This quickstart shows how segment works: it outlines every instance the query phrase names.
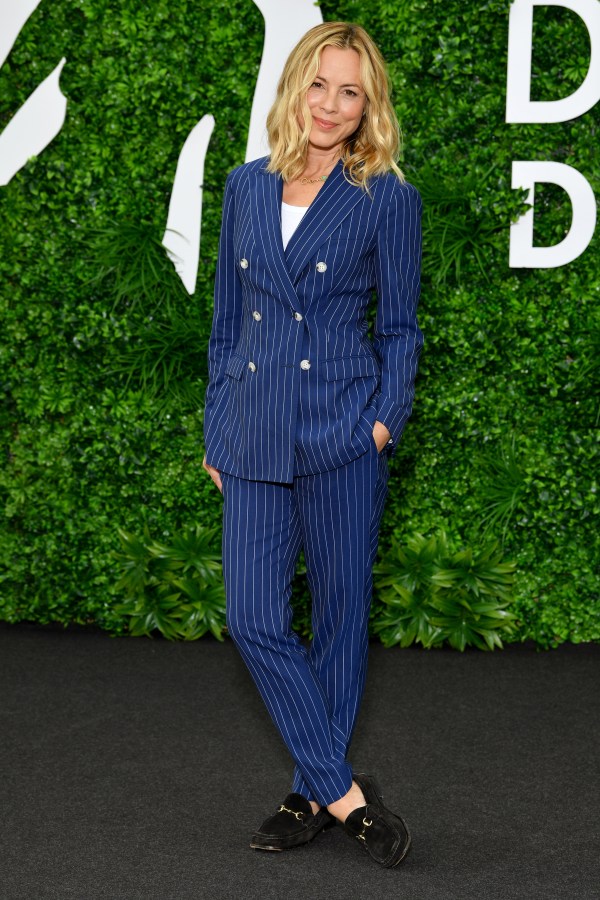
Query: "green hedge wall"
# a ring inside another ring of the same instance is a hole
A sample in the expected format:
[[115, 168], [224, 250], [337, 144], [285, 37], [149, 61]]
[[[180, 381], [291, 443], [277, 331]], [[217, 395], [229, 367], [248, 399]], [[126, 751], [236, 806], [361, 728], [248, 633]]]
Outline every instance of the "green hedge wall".
[[[119, 548], [118, 528], [165, 540], [195, 523], [219, 528], [221, 499], [202, 467], [202, 408], [216, 250], [225, 175], [244, 158], [250, 108], [262, 50], [263, 18], [250, 0], [142, 3], [138, 0], [46, 0], [30, 18], [0, 74], [0, 129], [65, 54], [61, 86], [68, 99], [66, 126], [48, 148], [0, 191], [0, 267], [2, 315], [2, 495], [0, 619], [94, 623], [117, 635], [125, 630], [112, 553]], [[425, 199], [425, 268], [420, 319], [425, 339], [414, 414], [395, 457], [380, 542], [382, 557], [391, 540], [446, 531], [456, 545], [477, 548], [492, 535], [502, 541], [504, 557], [517, 563], [515, 640], [533, 638], [540, 647], [600, 639], [598, 608], [598, 494], [598, 237], [580, 258], [564, 268], [532, 271], [508, 269], [508, 226], [523, 202], [510, 188], [512, 160], [558, 160], [583, 172], [600, 198], [598, 108], [573, 121], [550, 125], [509, 125], [504, 122], [508, 4], [499, 0], [351, 0], [320, 3], [324, 18], [358, 21], [371, 32], [388, 60], [405, 141], [403, 167]], [[205, 168], [202, 247], [197, 292], [189, 298], [159, 248], [179, 151], [191, 128], [205, 112], [217, 118]], [[533, 99], [551, 99], [573, 91], [586, 71], [590, 44], [582, 23], [568, 10], [543, 6], [535, 10]], [[536, 193], [536, 241], [546, 244], [560, 240], [570, 220], [570, 205], [562, 192], [546, 187]], [[299, 581], [299, 617], [306, 615], [306, 587]]]

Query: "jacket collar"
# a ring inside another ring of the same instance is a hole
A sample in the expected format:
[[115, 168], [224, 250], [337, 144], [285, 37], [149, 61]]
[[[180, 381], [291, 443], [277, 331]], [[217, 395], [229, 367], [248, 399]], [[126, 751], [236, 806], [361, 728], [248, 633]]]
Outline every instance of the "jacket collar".
[[273, 276], [294, 307], [299, 307], [295, 286], [306, 263], [324, 241], [328, 238], [364, 195], [363, 190], [347, 181], [343, 172], [343, 162], [339, 160], [306, 212], [284, 251], [281, 233], [281, 207], [283, 188], [283, 180], [279, 174], [268, 173], [264, 167], [259, 169], [252, 201], [253, 224], [257, 238], [267, 256], [274, 264]]

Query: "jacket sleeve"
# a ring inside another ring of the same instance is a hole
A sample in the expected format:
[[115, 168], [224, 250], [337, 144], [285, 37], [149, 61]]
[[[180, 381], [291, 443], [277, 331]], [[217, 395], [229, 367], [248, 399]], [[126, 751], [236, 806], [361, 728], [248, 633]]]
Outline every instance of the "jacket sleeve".
[[377, 302], [373, 344], [381, 365], [381, 381], [377, 409], [377, 419], [387, 427], [391, 435], [392, 454], [411, 413], [414, 395], [414, 384], [419, 356], [423, 345], [423, 338], [416, 317], [420, 288], [421, 244], [421, 222], [422, 200], [415, 186], [397, 181], [394, 186], [392, 199], [383, 216], [378, 232], [375, 259]]
[[210, 420], [216, 395], [224, 381], [228, 361], [239, 340], [242, 317], [242, 288], [234, 252], [233, 239], [235, 215], [235, 202], [232, 181], [232, 172], [226, 179], [223, 203], [223, 209], [214, 292], [214, 307], [212, 325], [208, 346], [208, 371], [209, 379], [205, 394], [204, 423], [204, 432], [205, 438], [210, 425]]

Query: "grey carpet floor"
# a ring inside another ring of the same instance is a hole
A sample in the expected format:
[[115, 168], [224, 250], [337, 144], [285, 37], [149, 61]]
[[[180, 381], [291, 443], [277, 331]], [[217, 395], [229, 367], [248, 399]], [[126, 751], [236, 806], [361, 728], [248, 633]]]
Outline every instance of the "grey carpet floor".
[[547, 900], [600, 898], [599, 689], [600, 645], [565, 645], [555, 651], [539, 652], [531, 645], [513, 645], [493, 653], [371, 647], [367, 688], [350, 758], [356, 769], [377, 775], [390, 806], [401, 812], [412, 830], [413, 846], [406, 860], [395, 870], [380, 869], [340, 827], [319, 835], [310, 845], [283, 853], [255, 852], [248, 847], [249, 834], [289, 791], [290, 760], [233, 645], [208, 639], [186, 644], [154, 639], [112, 638], [98, 631], [45, 629], [2, 625], [0, 631], [0, 897], [4, 900], [185, 900], [189, 898], [329, 900], [400, 898], [407, 900]]

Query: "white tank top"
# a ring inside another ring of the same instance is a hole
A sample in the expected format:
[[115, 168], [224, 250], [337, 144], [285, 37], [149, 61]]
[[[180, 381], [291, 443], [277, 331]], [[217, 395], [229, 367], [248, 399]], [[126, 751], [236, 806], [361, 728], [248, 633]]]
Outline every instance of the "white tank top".
[[309, 207], [302, 207], [290, 205], [282, 201], [282, 213], [281, 217], [282, 231], [282, 239], [284, 250], [304, 215]]

